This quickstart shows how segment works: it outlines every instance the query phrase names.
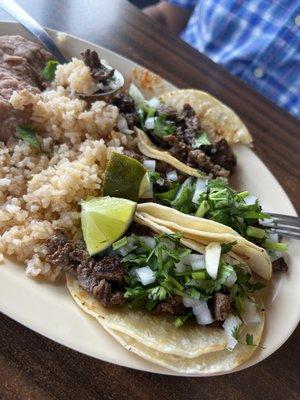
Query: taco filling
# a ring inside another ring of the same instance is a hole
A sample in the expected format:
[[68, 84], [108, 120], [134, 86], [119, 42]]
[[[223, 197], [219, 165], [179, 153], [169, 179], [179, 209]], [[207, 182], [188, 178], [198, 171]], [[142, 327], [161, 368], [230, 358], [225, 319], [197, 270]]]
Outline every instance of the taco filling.
[[160, 104], [156, 109], [146, 106], [141, 108], [140, 128], [145, 131], [152, 141], [159, 147], [167, 150], [175, 158], [191, 167], [202, 171], [215, 177], [219, 176], [228, 177], [233, 171], [236, 164], [236, 158], [230, 146], [224, 138], [214, 142], [210, 139], [201, 127], [201, 122], [197, 116], [195, 111], [189, 104], [185, 104], [180, 112], [171, 106]]
[[258, 323], [260, 319], [257, 309], [259, 307], [252, 294], [264, 286], [260, 283], [253, 283], [249, 268], [228, 254], [231, 249], [231, 244], [210, 243], [205, 249], [204, 255], [192, 250], [180, 242], [181, 234], [156, 234], [149, 228], [133, 223], [126, 235], [112, 245], [108, 251], [93, 257], [89, 256], [83, 241], [71, 241], [63, 234], [59, 232], [48, 240], [47, 246], [48, 252], [47, 261], [60, 267], [66, 272], [76, 278], [80, 286], [100, 302], [103, 307], [128, 307], [156, 315], [166, 315], [173, 319], [176, 327], [180, 327], [188, 321], [193, 324], [210, 325], [221, 328], [228, 317], [236, 316], [237, 321], [248, 323]]
[[201, 120], [192, 106], [188, 103], [184, 104], [180, 112], [170, 105], [166, 105], [158, 99], [154, 98], [147, 102], [137, 88], [131, 85], [128, 94], [122, 93], [118, 93], [111, 102], [117, 106], [123, 118], [122, 123], [125, 123], [128, 129], [132, 129], [136, 126], [146, 133], [154, 145], [161, 149], [167, 150], [170, 155], [182, 163], [191, 168], [198, 170], [212, 177], [228, 177], [233, 171], [236, 165], [236, 158], [230, 146], [225, 138], [215, 137], [206, 133], [201, 124]]

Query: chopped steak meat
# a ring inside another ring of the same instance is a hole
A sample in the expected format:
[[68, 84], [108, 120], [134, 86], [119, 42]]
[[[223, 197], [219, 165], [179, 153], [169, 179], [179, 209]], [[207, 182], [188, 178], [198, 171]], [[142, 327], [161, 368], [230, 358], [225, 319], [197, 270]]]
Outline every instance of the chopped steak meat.
[[152, 312], [155, 315], [161, 314], [165, 314], [165, 313], [173, 315], [182, 314], [184, 313], [185, 309], [184, 305], [183, 305], [181, 296], [176, 295], [172, 295], [169, 299], [160, 302], [155, 308]]
[[215, 320], [220, 321], [222, 321], [226, 319], [231, 310], [231, 301], [230, 296], [226, 295], [222, 293], [216, 293], [213, 298], [213, 310], [214, 312]]
[[288, 266], [283, 257], [281, 257], [276, 260], [272, 262], [272, 267], [273, 271], [286, 272], [288, 271]]
[[223, 168], [219, 165], [218, 164], [214, 164], [211, 160], [202, 150], [198, 149], [196, 150], [191, 150], [188, 155], [187, 162], [188, 165], [194, 168], [197, 168], [202, 170], [206, 172], [206, 173], [210, 173], [215, 177], [221, 176], [222, 177], [228, 177], [230, 173], [229, 171]]
[[32, 110], [30, 106], [25, 106], [23, 110], [15, 110], [9, 102], [9, 100], [14, 91], [19, 91], [26, 89], [33, 93], [39, 93], [43, 88], [42, 71], [47, 61], [54, 57], [42, 48], [42, 46], [34, 42], [28, 40], [18, 35], [12, 36], [0, 36], [0, 140], [6, 142], [11, 135], [15, 133], [17, 124], [30, 122]]
[[119, 110], [120, 113], [123, 114], [127, 122], [128, 128], [131, 129], [138, 124], [139, 118], [139, 117], [136, 111], [134, 99], [122, 92], [118, 92], [114, 97], [112, 101], [112, 104], [116, 106]]
[[109, 256], [105, 256], [98, 261], [94, 259], [89, 263], [92, 263], [93, 274], [99, 279], [105, 279], [109, 281], [113, 281], [120, 282], [123, 280], [125, 271], [124, 267], [121, 262], [121, 258], [116, 255], [111, 256], [107, 255]]
[[133, 113], [135, 112], [135, 103], [132, 97], [129, 96], [122, 92], [118, 92], [114, 97], [112, 101], [112, 104], [116, 106], [119, 110], [120, 112], [124, 114]]
[[167, 150], [171, 155], [183, 162], [187, 159], [189, 152], [192, 148], [184, 142], [179, 140], [177, 136], [173, 135], [168, 135], [164, 137], [164, 141], [171, 147]]
[[109, 81], [114, 75], [114, 69], [107, 68], [101, 61], [96, 51], [93, 51], [89, 49], [87, 49], [83, 52], [81, 52], [81, 55], [86, 66], [90, 67], [92, 77], [99, 83], [101, 83], [105, 85], [107, 85]]
[[201, 122], [197, 116], [195, 110], [188, 104], [184, 104], [183, 108], [180, 113], [173, 107], [162, 104], [157, 109], [158, 116], [164, 116], [168, 121], [173, 121], [175, 129], [174, 133], [167, 135], [162, 138], [155, 138], [153, 132], [148, 131], [149, 136], [157, 145], [168, 149], [169, 153], [176, 158], [194, 168], [198, 168], [215, 177], [228, 177], [233, 170], [236, 164], [236, 158], [231, 148], [224, 138], [210, 145], [202, 145], [198, 148], [195, 148], [195, 139], [202, 133]]
[[105, 256], [99, 259], [90, 257], [87, 252], [83, 241], [79, 241], [73, 242], [68, 240], [66, 236], [60, 232], [58, 232], [48, 240], [47, 245], [48, 252], [47, 261], [53, 264], [61, 267], [64, 271], [69, 273], [76, 277], [80, 285], [89, 292], [94, 294], [104, 307], [115, 305], [123, 305], [125, 301], [123, 294], [119, 289], [119, 284], [123, 281], [125, 270], [120, 257], [116, 255], [110, 256]]
[[85, 248], [85, 245], [83, 241], [70, 242], [64, 234], [58, 232], [48, 240], [47, 244], [48, 252], [46, 259], [49, 263], [62, 267], [66, 271], [70, 273], [74, 273], [78, 264], [84, 262], [88, 258], [88, 254]]
[[119, 291], [112, 292], [112, 285], [104, 279], [102, 279], [99, 283], [98, 285], [94, 286], [93, 290], [93, 294], [95, 298], [99, 300], [104, 307], [108, 307], [116, 305], [123, 305], [125, 301], [123, 292]]
[[178, 117], [179, 117], [178, 113], [173, 107], [165, 105], [166, 104], [160, 104], [157, 108], [157, 113], [159, 116], [161, 115], [165, 116], [168, 120], [177, 121]]
[[124, 149], [123, 152], [123, 154], [129, 157], [133, 158], [141, 163], [143, 163], [147, 158], [147, 157], [140, 153], [135, 150], [130, 150]]
[[234, 168], [236, 165], [236, 157], [233, 152], [231, 148], [228, 144], [226, 140], [224, 138], [220, 140], [211, 145], [205, 146], [203, 146], [203, 150], [207, 156], [209, 156], [212, 162], [231, 172], [232, 172]]

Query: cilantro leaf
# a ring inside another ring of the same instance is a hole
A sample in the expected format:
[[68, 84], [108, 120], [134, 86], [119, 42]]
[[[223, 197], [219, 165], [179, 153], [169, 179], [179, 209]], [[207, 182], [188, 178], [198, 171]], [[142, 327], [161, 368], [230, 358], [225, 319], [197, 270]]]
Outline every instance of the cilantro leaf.
[[241, 325], [237, 324], [239, 325], [237, 325], [233, 328], [231, 332], [231, 336], [238, 341], [239, 340], [240, 334]]
[[175, 327], [178, 328], [182, 326], [186, 321], [194, 316], [193, 312], [189, 312], [185, 314], [186, 315], [180, 316], [175, 318], [174, 323]]
[[254, 344], [253, 338], [253, 334], [251, 334], [247, 333], [246, 336], [245, 340], [247, 345], [250, 346], [254, 346], [259, 347], [263, 349], [266, 348], [258, 344]]
[[154, 182], [154, 183], [158, 181], [159, 178], [160, 180], [160, 174], [158, 172], [154, 171], [148, 171], [148, 174], [150, 182]]
[[197, 149], [201, 147], [203, 145], [210, 145], [211, 143], [208, 138], [207, 134], [203, 131], [202, 130], [196, 138], [195, 138], [193, 143], [192, 146], [193, 149]]
[[47, 81], [52, 81], [55, 77], [55, 72], [58, 65], [59, 64], [58, 61], [54, 60], [49, 60], [46, 64], [42, 72], [42, 74], [43, 78]]
[[165, 116], [161, 115], [157, 117], [155, 121], [153, 132], [157, 137], [162, 138], [165, 136], [173, 134], [175, 129], [174, 122], [172, 121], [168, 121]]
[[149, 289], [148, 290], [148, 298], [152, 300], [158, 300], [160, 301], [165, 300], [168, 295], [168, 292], [165, 287], [159, 286]]
[[248, 333], [246, 335], [246, 344], [250, 346], [253, 346], [254, 345], [253, 340], [253, 335]]
[[34, 127], [30, 125], [22, 124], [18, 124], [16, 127], [16, 132], [18, 137], [28, 144], [34, 149], [38, 152], [42, 151], [41, 150], [40, 144], [36, 136], [36, 131]]

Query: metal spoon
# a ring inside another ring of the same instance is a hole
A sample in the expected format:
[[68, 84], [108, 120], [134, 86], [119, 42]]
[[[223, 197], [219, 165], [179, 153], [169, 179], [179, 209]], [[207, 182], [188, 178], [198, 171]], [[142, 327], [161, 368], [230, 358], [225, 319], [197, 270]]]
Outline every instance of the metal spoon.
[[[0, 7], [9, 14], [23, 26], [41, 42], [43, 46], [47, 48], [52, 55], [62, 64], [66, 63], [69, 61], [61, 52], [55, 43], [49, 35], [36, 20], [31, 17], [24, 9], [13, 0], [0, 0]], [[76, 93], [81, 97], [86, 98], [92, 101], [109, 97], [113, 94], [121, 89], [124, 85], [125, 80], [123, 75], [116, 69], [114, 73], [115, 81], [117, 84], [113, 90], [101, 93], [97, 93], [87, 96], [80, 93]]]

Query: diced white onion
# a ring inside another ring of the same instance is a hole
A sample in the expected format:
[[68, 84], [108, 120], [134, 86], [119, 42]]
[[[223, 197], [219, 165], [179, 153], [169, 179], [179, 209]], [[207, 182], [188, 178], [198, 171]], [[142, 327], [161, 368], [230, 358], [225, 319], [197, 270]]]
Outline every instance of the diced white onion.
[[134, 99], [136, 107], [138, 108], [140, 106], [145, 103], [145, 101], [144, 97], [142, 93], [137, 87], [137, 86], [132, 83], [131, 82], [129, 89], [129, 95]]
[[137, 247], [130, 243], [127, 243], [126, 245], [122, 247], [117, 250], [122, 257], [125, 257], [128, 253], [136, 248]]
[[257, 198], [257, 197], [252, 195], [248, 195], [244, 200], [247, 205], [254, 205], [258, 199]]
[[134, 131], [129, 129], [128, 126], [126, 119], [123, 115], [119, 115], [117, 122], [117, 126], [119, 131], [125, 134], [133, 134], [134, 132]]
[[212, 317], [211, 313], [206, 302], [202, 300], [198, 300], [198, 303], [192, 307], [194, 315], [196, 316], [197, 323], [200, 325], [206, 325], [210, 324], [214, 321]]
[[192, 202], [198, 204], [200, 195], [207, 190], [207, 180], [205, 179], [198, 178], [196, 182], [194, 194], [192, 200]]
[[258, 312], [256, 307], [256, 303], [253, 301], [248, 300], [250, 299], [245, 299], [243, 303], [243, 310], [241, 314], [242, 319], [244, 323], [248, 325], [251, 324], [257, 324], [261, 322], [261, 318]]
[[267, 237], [268, 235], [268, 240], [273, 242], [278, 243], [279, 241], [279, 237], [277, 233], [269, 233], [268, 231]]
[[150, 117], [146, 119], [145, 122], [145, 128], [150, 130], [153, 129], [154, 129], [156, 118], [157, 117]]
[[177, 181], [178, 179], [177, 171], [176, 170], [172, 170], [172, 171], [167, 172], [166, 177], [169, 181]]
[[211, 313], [206, 302], [202, 300], [196, 299], [192, 299], [188, 297], [183, 297], [183, 305], [188, 308], [192, 307], [193, 312], [196, 317], [197, 323], [200, 325], [207, 325], [213, 322], [214, 321], [212, 317]]
[[183, 305], [187, 308], [189, 308], [195, 306], [199, 303], [199, 300], [194, 299], [187, 297], [183, 297]]
[[156, 160], [148, 159], [146, 160], [144, 160], [143, 163], [144, 167], [149, 171], [155, 171], [156, 165]]
[[236, 282], [237, 278], [236, 272], [233, 270], [227, 278], [225, 282], [224, 283], [227, 287], [231, 287]]
[[137, 268], [135, 271], [135, 272], [142, 284], [143, 285], [145, 286], [154, 282], [155, 280], [155, 273], [150, 269], [151, 268], [147, 266], [145, 267]]
[[187, 268], [186, 266], [183, 262], [179, 261], [178, 263], [175, 263], [175, 271], [179, 273], [181, 272], [185, 272]]
[[185, 256], [183, 256], [181, 261], [185, 264], [191, 266], [193, 270], [198, 270], [205, 269], [205, 256], [201, 254], [189, 254]]
[[157, 109], [157, 108], [160, 104], [160, 100], [159, 102], [158, 98], [154, 97], [152, 98], [147, 102], [149, 106], [155, 109]]
[[144, 243], [145, 246], [150, 249], [154, 249], [156, 245], [156, 242], [154, 238], [150, 236], [139, 236], [139, 240]]
[[274, 220], [271, 218], [268, 218], [264, 219], [259, 219], [259, 223], [262, 225], [267, 227], [268, 226], [272, 226], [274, 224]]
[[227, 349], [232, 351], [238, 342], [232, 335], [232, 333], [236, 327], [240, 327], [242, 323], [242, 322], [239, 317], [236, 316], [232, 314], [229, 314], [222, 325], [226, 333], [227, 337]]
[[210, 276], [214, 279], [217, 277], [220, 260], [221, 254], [221, 247], [220, 243], [216, 242], [211, 242], [205, 249], [205, 262], [207, 271]]

